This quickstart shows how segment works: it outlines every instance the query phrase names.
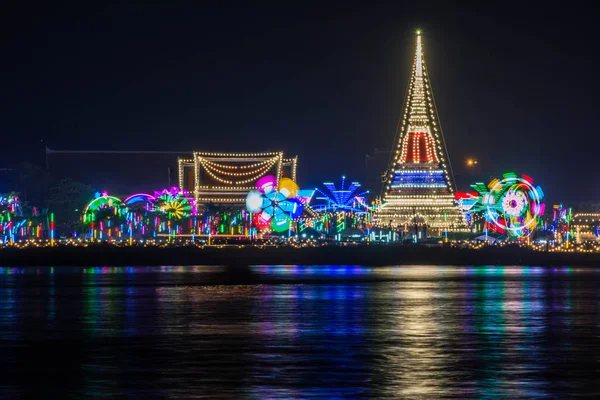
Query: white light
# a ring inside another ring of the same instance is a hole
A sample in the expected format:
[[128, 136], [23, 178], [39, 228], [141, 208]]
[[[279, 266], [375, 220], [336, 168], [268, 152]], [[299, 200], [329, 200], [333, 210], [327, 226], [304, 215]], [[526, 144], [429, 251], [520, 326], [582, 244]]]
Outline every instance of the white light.
[[248, 194], [246, 200], [246, 207], [248, 211], [252, 213], [256, 213], [260, 211], [262, 207], [263, 199], [261, 192], [257, 190], [251, 190]]

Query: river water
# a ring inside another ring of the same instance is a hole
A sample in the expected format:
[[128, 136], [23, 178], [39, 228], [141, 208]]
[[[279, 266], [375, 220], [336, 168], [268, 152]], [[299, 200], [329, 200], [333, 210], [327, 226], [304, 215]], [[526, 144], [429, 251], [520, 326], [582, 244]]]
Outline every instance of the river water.
[[392, 398], [569, 398], [579, 396], [600, 397], [600, 269], [586, 268], [408, 266], [396, 267], [336, 266], [266, 266], [234, 267], [199, 266], [191, 267], [0, 268], [0, 398], [207, 398], [211, 399]]

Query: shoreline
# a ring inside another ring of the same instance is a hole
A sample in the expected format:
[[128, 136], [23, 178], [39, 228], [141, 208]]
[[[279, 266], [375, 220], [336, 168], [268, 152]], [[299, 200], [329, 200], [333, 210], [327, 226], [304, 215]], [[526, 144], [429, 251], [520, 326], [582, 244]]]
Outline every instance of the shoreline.
[[333, 246], [298, 248], [285, 246], [260, 248], [251, 246], [240, 247], [215, 247], [177, 246], [155, 247], [117, 246], [106, 244], [95, 244], [87, 247], [69, 246], [43, 247], [22, 249], [14, 248], [0, 248], [0, 267], [43, 266], [141, 266], [243, 265], [353, 265], [376, 266], [430, 264], [463, 266], [470, 265], [569, 266], [600, 267], [600, 253], [546, 252], [517, 247], [511, 248], [502, 248], [464, 249], [459, 248], [391, 245], [377, 245]]

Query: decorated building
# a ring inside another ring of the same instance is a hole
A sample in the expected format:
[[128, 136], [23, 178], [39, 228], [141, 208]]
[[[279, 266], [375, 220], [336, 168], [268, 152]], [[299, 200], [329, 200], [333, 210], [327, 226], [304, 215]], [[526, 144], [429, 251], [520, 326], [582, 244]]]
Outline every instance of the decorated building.
[[283, 152], [251, 153], [218, 153], [194, 152], [191, 158], [178, 158], [179, 187], [194, 194], [197, 206], [200, 208], [209, 204], [237, 206], [243, 206], [246, 200], [246, 196], [249, 190], [253, 189], [257, 181], [264, 176], [275, 176], [278, 183], [281, 178], [286, 177], [296, 181], [297, 157], [285, 158]]
[[575, 213], [570, 221], [570, 232], [572, 237], [579, 243], [590, 241], [596, 241], [600, 235], [600, 212], [587, 212], [583, 211]]
[[454, 197], [454, 185], [450, 163], [431, 88], [423, 52], [422, 37], [418, 31], [416, 41], [416, 51], [403, 113], [399, 125], [389, 166], [383, 177], [384, 183], [382, 200], [375, 218], [378, 226], [402, 231], [406, 234], [412, 232], [419, 236], [438, 235], [450, 231], [466, 231], [467, 227], [464, 215], [456, 204]]

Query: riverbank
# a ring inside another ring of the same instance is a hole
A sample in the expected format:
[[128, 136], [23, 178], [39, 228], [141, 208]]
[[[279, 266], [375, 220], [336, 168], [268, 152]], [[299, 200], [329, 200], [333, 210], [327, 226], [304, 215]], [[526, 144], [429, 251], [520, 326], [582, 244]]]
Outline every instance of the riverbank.
[[260, 248], [252, 246], [236, 247], [158, 246], [144, 247], [130, 246], [118, 246], [107, 244], [93, 244], [86, 247], [78, 246], [62, 246], [19, 249], [9, 247], [0, 249], [0, 266], [114, 266], [193, 265], [230, 265], [283, 264], [314, 265], [318, 264], [379, 266], [386, 265], [429, 264], [442, 265], [519, 265], [542, 266], [600, 266], [600, 253], [546, 252], [517, 247], [470, 249], [439, 247], [384, 245], [330, 246], [301, 248], [286, 246]]

